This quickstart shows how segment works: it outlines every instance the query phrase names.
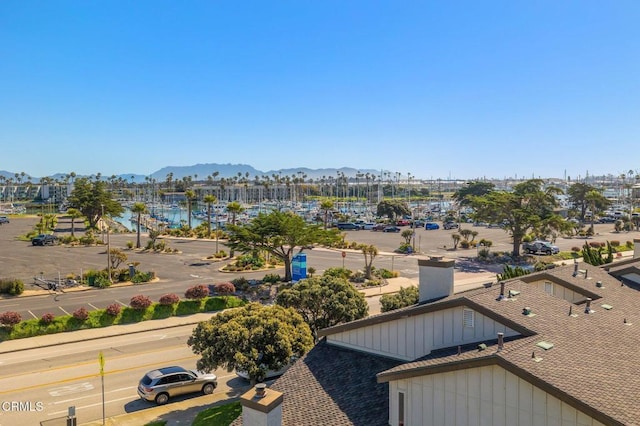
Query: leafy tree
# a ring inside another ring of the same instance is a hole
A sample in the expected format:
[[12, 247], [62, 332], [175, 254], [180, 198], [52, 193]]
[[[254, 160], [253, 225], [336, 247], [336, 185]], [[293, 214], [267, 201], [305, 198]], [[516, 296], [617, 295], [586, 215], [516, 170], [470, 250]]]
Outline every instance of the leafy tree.
[[582, 252], [583, 261], [594, 266], [597, 266], [613, 262], [613, 249], [610, 243], [607, 240], [607, 253], [606, 257], [604, 256], [601, 248], [596, 248], [592, 247], [585, 242], [583, 247]]
[[83, 216], [81, 212], [77, 209], [73, 208], [69, 208], [66, 213], [71, 219], [71, 237], [75, 237], [75, 220], [80, 218]]
[[474, 181], [470, 182], [467, 182], [466, 185], [456, 191], [453, 195], [453, 197], [460, 206], [466, 206], [471, 205], [471, 201], [472, 197], [484, 196], [493, 191], [495, 187], [493, 183], [481, 181]]
[[[567, 190], [567, 194], [570, 202], [578, 212], [581, 221], [584, 222], [587, 209], [591, 208], [592, 216], [596, 214], [597, 211], [606, 209], [610, 204], [610, 201], [606, 199], [596, 187], [585, 183], [577, 182], [570, 186]], [[600, 195], [599, 198], [596, 194]]]
[[401, 232], [401, 237], [405, 240], [405, 244], [408, 245], [412, 244], [411, 243], [411, 239], [413, 236], [415, 231], [413, 230], [415, 229], [406, 229]]
[[136, 214], [137, 218], [136, 223], [136, 231], [137, 237], [136, 244], [136, 248], [141, 248], [141, 241], [140, 237], [141, 233], [141, 218], [142, 214], [146, 213], [147, 209], [145, 204], [141, 202], [135, 202], [131, 208], [132, 213]]
[[555, 216], [553, 210], [557, 203], [555, 195], [561, 192], [558, 188], [554, 187], [543, 188], [543, 181], [539, 179], [532, 179], [516, 184], [512, 192], [504, 191], [493, 191], [481, 196], [471, 196], [471, 205], [475, 211], [476, 219], [490, 223], [501, 223], [504, 229], [511, 234], [513, 241], [513, 256], [519, 256], [520, 247], [523, 237], [532, 229], [537, 229]]
[[[231, 225], [236, 225], [236, 223], [237, 215], [241, 213], [244, 209], [241, 205], [241, 204], [235, 201], [228, 203], [226, 207], [227, 212], [231, 215]], [[234, 252], [233, 247], [231, 247], [230, 252], [230, 257], [234, 258]]]
[[201, 357], [197, 362], [197, 369], [207, 372], [223, 367], [230, 371], [235, 369], [247, 372], [252, 382], [263, 380], [268, 370], [277, 370], [290, 363], [292, 357], [300, 357], [313, 347], [313, 338], [309, 327], [295, 310], [276, 305], [268, 307], [253, 303], [240, 308], [227, 310], [219, 313], [207, 321], [199, 323], [188, 340], [188, 344], [194, 353]]
[[327, 230], [328, 222], [328, 218], [329, 212], [333, 210], [334, 208], [334, 204], [332, 200], [327, 199], [322, 201], [320, 205], [320, 209], [323, 213], [323, 228]]
[[283, 290], [277, 295], [276, 303], [282, 306], [295, 309], [309, 326], [315, 340], [319, 330], [324, 328], [366, 317], [368, 313], [368, 306], [363, 295], [359, 292], [347, 280], [328, 276], [303, 279], [290, 288]]
[[513, 267], [509, 265], [504, 265], [502, 274], [496, 274], [497, 281], [502, 281], [522, 276], [529, 274], [531, 272], [519, 266]]
[[92, 180], [85, 177], [76, 179], [73, 190], [68, 199], [70, 207], [78, 210], [87, 218], [90, 227], [95, 228], [104, 208], [104, 213], [110, 216], [120, 216], [124, 210], [121, 204], [111, 198], [110, 194], [107, 190], [106, 182], [99, 180]]
[[415, 286], [411, 286], [406, 288], [401, 287], [398, 293], [382, 295], [380, 299], [381, 307], [381, 311], [385, 312], [417, 304], [419, 299], [419, 289]]
[[253, 253], [264, 250], [283, 262], [285, 266], [285, 274], [284, 281], [291, 281], [292, 273], [292, 258], [296, 248], [300, 247], [299, 252], [303, 251], [304, 247], [318, 243], [331, 244], [340, 240], [339, 232], [335, 229], [329, 230], [324, 230], [319, 226], [306, 223], [303, 218], [290, 212], [273, 211], [267, 214], [262, 212], [249, 223], [242, 225], [228, 225], [229, 236], [228, 245], [231, 249], [236, 249], [245, 253]]
[[127, 261], [127, 255], [121, 250], [117, 248], [111, 248], [109, 252], [109, 259], [111, 266], [111, 270], [116, 270], [119, 266], [121, 264]]
[[378, 250], [376, 246], [372, 245], [361, 244], [359, 247], [363, 254], [365, 259], [365, 278], [370, 280], [372, 277], [372, 265], [375, 258], [378, 254]]
[[384, 200], [378, 203], [377, 208], [377, 216], [386, 216], [393, 221], [397, 216], [410, 215], [411, 211], [408, 206], [406, 202], [401, 200], [392, 199], [390, 200]]
[[450, 234], [453, 241], [454, 245], [453, 249], [456, 250], [458, 245], [459, 244], [462, 237], [461, 235], [457, 233]]

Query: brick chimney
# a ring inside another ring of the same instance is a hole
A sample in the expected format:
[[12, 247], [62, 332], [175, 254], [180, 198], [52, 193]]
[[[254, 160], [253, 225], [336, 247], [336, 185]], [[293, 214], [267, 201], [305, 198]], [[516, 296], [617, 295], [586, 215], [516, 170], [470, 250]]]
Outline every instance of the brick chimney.
[[259, 383], [240, 397], [242, 409], [242, 420], [243, 426], [282, 426], [282, 410], [283, 394], [272, 389], [268, 389], [264, 383]]
[[432, 256], [424, 258], [417, 258], [419, 267], [419, 303], [438, 299], [452, 295], [454, 291], [454, 271], [455, 261], [452, 259], [447, 259], [441, 256]]

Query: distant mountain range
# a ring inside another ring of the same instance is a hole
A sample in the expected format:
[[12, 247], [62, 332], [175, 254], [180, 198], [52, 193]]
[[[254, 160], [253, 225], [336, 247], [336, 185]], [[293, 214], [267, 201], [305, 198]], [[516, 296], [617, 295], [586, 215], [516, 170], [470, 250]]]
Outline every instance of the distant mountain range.
[[[381, 170], [365, 169], [357, 169], [348, 167], [315, 169], [305, 168], [293, 168], [264, 171], [258, 170], [247, 164], [226, 164], [208, 163], [188, 166], [169, 166], [147, 175], [134, 173], [114, 175], [130, 182], [143, 183], [148, 176], [159, 181], [164, 181], [171, 172], [174, 180], [181, 179], [190, 175], [194, 181], [205, 181], [209, 175], [218, 172], [216, 179], [223, 178], [231, 178], [239, 175], [248, 176], [251, 180], [256, 176], [270, 176], [276, 175], [285, 176], [297, 176], [301, 173], [306, 175], [306, 179], [317, 179], [331, 176], [336, 177], [339, 172], [347, 177], [355, 178], [357, 173], [368, 174], [377, 176], [381, 175]], [[0, 175], [8, 179], [15, 179], [16, 172], [0, 170]], [[69, 173], [56, 173], [50, 178], [62, 180]], [[31, 176], [31, 182], [36, 183], [44, 176], [38, 177]], [[26, 174], [19, 178], [25, 183], [30, 175]], [[112, 176], [105, 171], [102, 175], [103, 180]], [[82, 174], [75, 177], [82, 177]]]

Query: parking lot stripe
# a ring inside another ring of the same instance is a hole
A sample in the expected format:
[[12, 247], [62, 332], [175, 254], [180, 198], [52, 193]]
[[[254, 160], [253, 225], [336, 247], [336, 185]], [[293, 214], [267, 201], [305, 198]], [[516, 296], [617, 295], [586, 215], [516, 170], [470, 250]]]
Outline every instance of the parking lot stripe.
[[96, 310], [100, 309], [98, 308], [92, 304], [90, 303], [86, 303], [95, 310]]
[[59, 309], [61, 309], [66, 315], [70, 315], [65, 309], [60, 306], [59, 305]]
[[121, 304], [123, 306], [128, 306], [128, 305], [118, 300], [115, 300], [116, 302]]
[[29, 310], [28, 309], [28, 313], [34, 317], [34, 318], [38, 318], [37, 317], [34, 313]]

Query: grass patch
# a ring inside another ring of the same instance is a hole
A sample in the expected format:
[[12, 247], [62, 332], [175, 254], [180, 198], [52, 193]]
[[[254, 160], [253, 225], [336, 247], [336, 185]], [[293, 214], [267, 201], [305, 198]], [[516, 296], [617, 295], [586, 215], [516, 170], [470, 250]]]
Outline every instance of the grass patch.
[[176, 316], [187, 315], [192, 314], [200, 312], [203, 302], [202, 300], [182, 300], [177, 304], [176, 311]]
[[153, 421], [145, 424], [144, 426], [165, 426], [167, 423], [167, 421], [163, 420], [156, 420], [158, 421]]
[[164, 319], [173, 316], [175, 311], [175, 305], [163, 305], [157, 304], [153, 305], [149, 308], [151, 311], [151, 319]]
[[198, 413], [191, 426], [207, 426], [211, 425], [222, 426], [228, 426], [241, 414], [242, 410], [240, 402], [235, 402], [227, 404], [208, 408]]

